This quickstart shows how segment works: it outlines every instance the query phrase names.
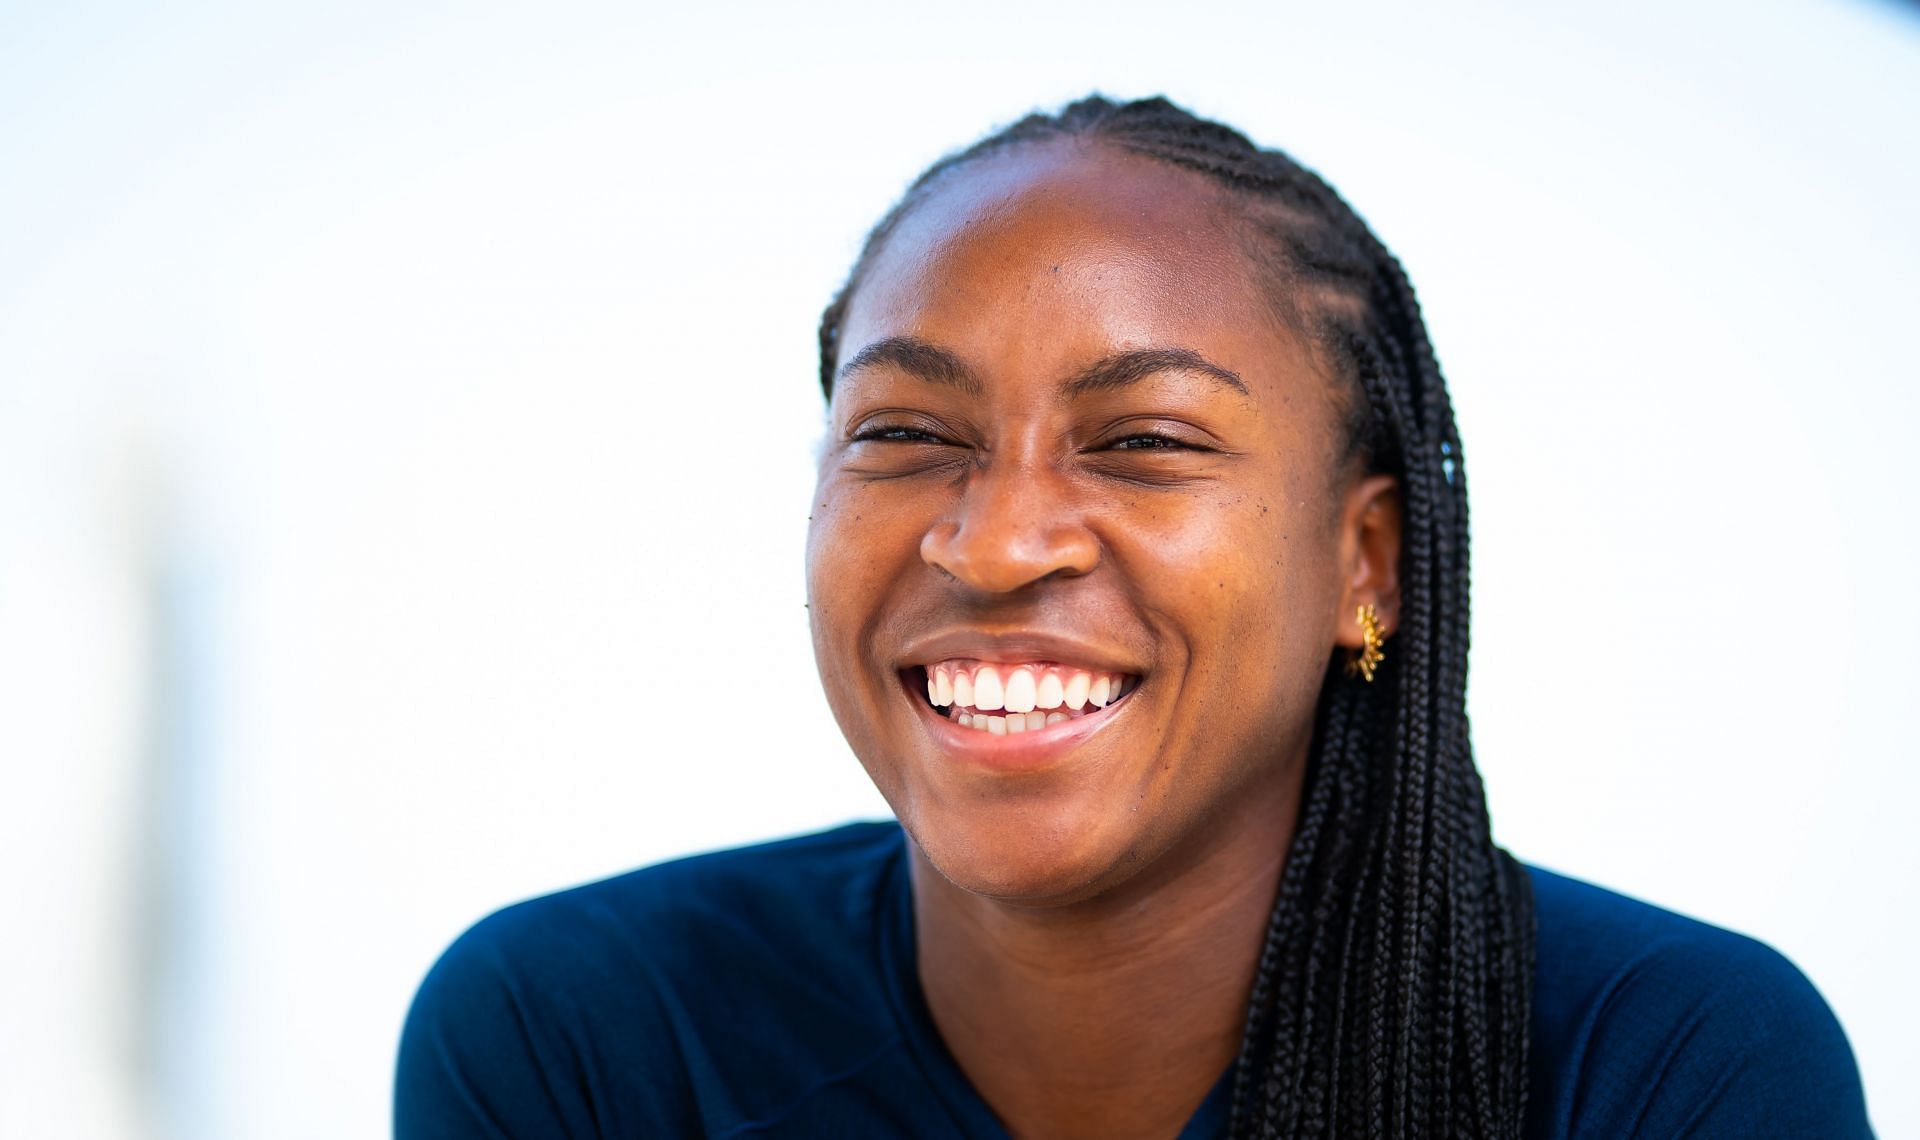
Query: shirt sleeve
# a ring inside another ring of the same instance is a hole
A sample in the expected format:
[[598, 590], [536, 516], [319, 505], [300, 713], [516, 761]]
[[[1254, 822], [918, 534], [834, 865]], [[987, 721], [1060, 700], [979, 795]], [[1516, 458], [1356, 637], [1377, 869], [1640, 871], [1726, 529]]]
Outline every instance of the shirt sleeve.
[[556, 1072], [555, 1050], [544, 1040], [546, 1019], [529, 1006], [536, 998], [517, 975], [504, 915], [496, 915], [468, 931], [443, 954], [421, 985], [406, 1020], [399, 1049], [394, 1098], [395, 1140], [516, 1140], [596, 1136], [590, 1119], [583, 1120], [565, 1072]]
[[1760, 942], [1720, 930], [1705, 936], [1663, 944], [1640, 958], [1614, 991], [1594, 1026], [1582, 1077], [1583, 1099], [1596, 1112], [1576, 1114], [1575, 1134], [1582, 1137], [1635, 1137], [1644, 1140], [1762, 1140], [1769, 1137], [1819, 1137], [1837, 1140], [1872, 1137], [1855, 1060], [1838, 1021], [1808, 979], [1783, 956]]

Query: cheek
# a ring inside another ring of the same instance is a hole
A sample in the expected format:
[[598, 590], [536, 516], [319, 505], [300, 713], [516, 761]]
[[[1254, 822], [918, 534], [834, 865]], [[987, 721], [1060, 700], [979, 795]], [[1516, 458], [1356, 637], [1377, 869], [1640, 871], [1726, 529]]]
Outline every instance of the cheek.
[[861, 656], [893, 595], [893, 586], [917, 559], [918, 543], [912, 520], [900, 511], [888, 510], [872, 485], [827, 475], [819, 481], [810, 515], [806, 553], [809, 620], [819, 669], [830, 702], [843, 719], [858, 704], [851, 691], [870, 670]]
[[1230, 716], [1235, 722], [1261, 720], [1259, 731], [1290, 730], [1302, 716], [1310, 716], [1332, 642], [1336, 550], [1319, 515], [1284, 507], [1281, 494], [1223, 494], [1211, 510], [1190, 512], [1183, 524], [1158, 528], [1138, 549], [1155, 563], [1145, 580], [1155, 581], [1163, 611], [1186, 645], [1196, 698], [1214, 715]]
[[851, 634], [845, 627], [849, 620], [857, 621], [857, 602], [870, 595], [871, 583], [866, 580], [872, 564], [856, 556], [864, 518], [858, 503], [830, 478], [823, 478], [816, 492], [810, 516], [806, 554], [809, 620], [823, 675], [838, 666], [833, 647], [847, 643]]
[[918, 535], [911, 515], [890, 502], [884, 488], [827, 473], [819, 481], [810, 514], [806, 556], [809, 619], [819, 680], [829, 707], [851, 749], [885, 799], [896, 805], [907, 802], [900, 747], [888, 737], [890, 719], [884, 714], [894, 680], [883, 661], [875, 660], [869, 650], [904, 581], [918, 568]]
[[[1143, 504], [1127, 511], [1113, 538], [1141, 568], [1132, 572], [1139, 581], [1158, 583], [1160, 592], [1185, 615], [1182, 624], [1234, 630], [1233, 641], [1260, 634], [1274, 619], [1296, 620], [1325, 596], [1333, 552], [1323, 525], [1299, 512], [1283, 510], [1284, 492], [1264, 493], [1224, 488], [1200, 493], [1184, 500]], [[1254, 618], [1262, 619], [1262, 629], [1244, 628]]]

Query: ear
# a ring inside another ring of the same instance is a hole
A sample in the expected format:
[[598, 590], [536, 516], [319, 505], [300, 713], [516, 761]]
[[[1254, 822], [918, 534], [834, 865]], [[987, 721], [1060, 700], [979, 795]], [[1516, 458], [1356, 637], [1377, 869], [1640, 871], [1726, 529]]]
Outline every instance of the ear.
[[1403, 510], [1396, 476], [1377, 474], [1359, 477], [1349, 489], [1342, 509], [1338, 546], [1342, 579], [1335, 640], [1337, 646], [1358, 650], [1365, 642], [1356, 612], [1361, 605], [1373, 604], [1385, 636], [1397, 630], [1400, 606], [1399, 564], [1402, 541]]

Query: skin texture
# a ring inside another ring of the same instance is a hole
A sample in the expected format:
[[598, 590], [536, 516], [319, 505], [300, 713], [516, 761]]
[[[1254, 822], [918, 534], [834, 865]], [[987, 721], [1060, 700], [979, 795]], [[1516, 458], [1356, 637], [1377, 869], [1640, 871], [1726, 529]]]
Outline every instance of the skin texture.
[[[847, 739], [911, 836], [920, 978], [937, 1025], [962, 1068], [1015, 1136], [1173, 1136], [1237, 1052], [1248, 991], [1295, 819], [1320, 685], [1336, 647], [1360, 645], [1355, 606], [1374, 602], [1390, 633], [1398, 604], [1399, 505], [1394, 483], [1347, 456], [1339, 412], [1345, 393], [1297, 332], [1284, 326], [1234, 230], [1231, 200], [1197, 175], [1096, 144], [1066, 140], [1007, 151], [954, 170], [904, 219], [853, 294], [807, 548], [810, 612], [824, 690]], [[1020, 646], [1050, 636], [1073, 644], [1055, 658], [1134, 673], [1141, 684], [1081, 741], [1038, 764], [997, 768], [945, 746], [912, 682], [914, 669], [946, 656], [1048, 657]], [[1074, 394], [1062, 387], [1097, 361], [1134, 349], [1194, 353], [1237, 381], [1192, 365], [1160, 368], [1127, 383]], [[868, 348], [896, 337], [935, 347], [965, 375], [892, 359], [846, 368]], [[956, 640], [988, 651], [947, 653]]]

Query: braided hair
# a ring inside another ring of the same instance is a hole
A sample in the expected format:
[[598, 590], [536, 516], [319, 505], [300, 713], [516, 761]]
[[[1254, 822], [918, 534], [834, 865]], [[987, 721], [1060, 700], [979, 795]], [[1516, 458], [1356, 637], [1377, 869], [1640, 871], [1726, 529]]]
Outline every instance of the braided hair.
[[1233, 1083], [1231, 1137], [1518, 1137], [1523, 1123], [1534, 934], [1533, 898], [1525, 871], [1493, 842], [1464, 709], [1468, 637], [1468, 523], [1464, 460], [1449, 400], [1407, 274], [1359, 216], [1323, 180], [1285, 155], [1158, 98], [1122, 104], [1092, 96], [1053, 114], [1033, 114], [930, 167], [870, 234], [845, 286], [824, 311], [819, 331], [821, 385], [830, 399], [848, 300], [898, 224], [945, 174], [986, 155], [1058, 137], [1097, 141], [1197, 172], [1230, 192], [1246, 252], [1274, 282], [1274, 309], [1313, 341], [1345, 390], [1349, 452], [1400, 481], [1405, 511], [1400, 621], [1392, 651], [1369, 684], [1330, 661], [1320, 694], [1302, 802], [1253, 984]]

